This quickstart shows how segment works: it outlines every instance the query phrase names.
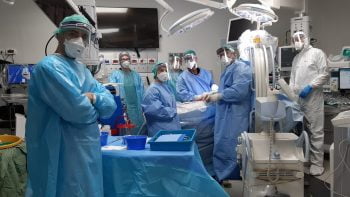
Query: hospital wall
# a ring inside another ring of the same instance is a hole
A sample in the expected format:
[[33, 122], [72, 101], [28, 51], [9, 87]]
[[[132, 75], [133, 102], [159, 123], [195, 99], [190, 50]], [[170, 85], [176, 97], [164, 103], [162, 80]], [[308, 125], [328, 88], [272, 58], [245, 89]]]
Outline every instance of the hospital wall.
[[[17, 63], [37, 63], [44, 55], [44, 49], [47, 41], [55, 29], [54, 25], [36, 5], [33, 0], [17, 0], [15, 6], [10, 6], [0, 2], [0, 49], [11, 48], [16, 49], [18, 54], [14, 57]], [[187, 49], [191, 48], [197, 51], [199, 58], [199, 65], [213, 71], [217, 83], [220, 75], [220, 69], [217, 65], [217, 59], [215, 51], [222, 42], [226, 40], [228, 20], [235, 17], [226, 10], [211, 9], [216, 12], [209, 20], [196, 27], [191, 31], [179, 36], [168, 36], [161, 29], [160, 48], [155, 50], [159, 60], [167, 60], [169, 52], [182, 52]], [[318, 39], [317, 45], [325, 50], [327, 54], [332, 53], [336, 53], [347, 41], [346, 34], [349, 34], [349, 29], [346, 23], [348, 18], [349, 12], [345, 11], [349, 7], [350, 1], [346, 0], [336, 0], [330, 2], [322, 0], [322, 4], [317, 0], [310, 0], [309, 12], [313, 20], [312, 24], [313, 26], [314, 37]], [[279, 45], [285, 45], [286, 33], [290, 26], [290, 18], [296, 16], [293, 10], [284, 8], [275, 11], [279, 17], [279, 21], [272, 26], [265, 29], [279, 38]], [[181, 0], [166, 0], [174, 8], [175, 12], [169, 14], [164, 21], [164, 26], [168, 27], [178, 19], [186, 14], [198, 9], [206, 7]], [[164, 9], [152, 0], [96, 0], [98, 6], [126, 7], [155, 7], [159, 10], [158, 15], [160, 17]], [[57, 43], [54, 39], [49, 46], [49, 53], [53, 52]], [[243, 0], [238, 0], [237, 4], [244, 2]], [[344, 6], [339, 3], [332, 3], [338, 1], [347, 6]], [[332, 15], [326, 13], [337, 13]]]
[[349, 23], [350, 15], [350, 0], [309, 0], [309, 4], [308, 8], [309, 14], [312, 18], [312, 36], [317, 40], [316, 47], [323, 49], [327, 55], [334, 54], [332, 55], [339, 54], [343, 46], [350, 46], [350, 27]]

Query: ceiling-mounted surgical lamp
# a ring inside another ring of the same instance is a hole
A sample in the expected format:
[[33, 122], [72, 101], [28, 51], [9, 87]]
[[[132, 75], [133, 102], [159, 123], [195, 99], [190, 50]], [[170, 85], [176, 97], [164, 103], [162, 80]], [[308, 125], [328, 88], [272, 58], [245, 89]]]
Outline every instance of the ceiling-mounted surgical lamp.
[[232, 7], [228, 9], [234, 14], [242, 18], [262, 24], [265, 23], [273, 22], [277, 22], [278, 21], [278, 17], [270, 7], [258, 4], [242, 4], [234, 8]]
[[171, 25], [169, 29], [166, 29], [163, 25], [163, 21], [165, 17], [169, 12], [173, 12], [174, 10], [172, 7], [163, 0], [155, 0], [156, 2], [166, 9], [166, 10], [162, 15], [159, 22], [162, 29], [164, 31], [168, 33], [168, 35], [172, 35], [179, 34], [186, 32], [190, 30], [194, 27], [205, 21], [209, 18], [214, 14], [214, 12], [208, 8], [195, 11], [188, 14], [178, 20], [172, 25]]
[[181, 18], [172, 25], [169, 29], [169, 33], [170, 35], [177, 34], [181, 34], [185, 32], [190, 30], [197, 25], [198, 25], [206, 20], [211, 17], [214, 13], [213, 11], [208, 8], [204, 8], [206, 9], [201, 9], [190, 13]]

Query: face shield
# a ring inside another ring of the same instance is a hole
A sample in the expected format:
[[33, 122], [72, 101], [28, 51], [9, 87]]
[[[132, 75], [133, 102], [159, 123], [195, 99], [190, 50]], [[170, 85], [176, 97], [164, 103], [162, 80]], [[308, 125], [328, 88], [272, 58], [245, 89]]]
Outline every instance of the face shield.
[[[225, 47], [221, 47], [223, 48], [220, 48], [216, 51], [219, 58], [220, 62], [222, 66], [225, 66], [231, 63], [234, 59], [231, 54], [232, 53], [234, 52], [234, 49]], [[230, 54], [230, 55], [228, 54], [229, 52]]]
[[297, 32], [293, 34], [292, 41], [296, 50], [302, 50], [307, 44], [308, 46], [308, 41], [306, 40], [308, 40], [304, 33], [302, 32]]
[[197, 63], [195, 57], [197, 57], [192, 54], [187, 54], [189, 55], [185, 55], [184, 58], [184, 62], [187, 67], [188, 68], [190, 69], [197, 68]]
[[172, 64], [172, 68], [176, 70], [180, 69], [180, 57], [176, 56], [173, 56]]
[[91, 37], [92, 28], [91, 25], [83, 23], [75, 22], [70, 22], [68, 23], [62, 23], [59, 28], [58, 27], [57, 33], [63, 33], [69, 31], [75, 30], [80, 31], [85, 33], [82, 37], [83, 41], [86, 47], [90, 45]]

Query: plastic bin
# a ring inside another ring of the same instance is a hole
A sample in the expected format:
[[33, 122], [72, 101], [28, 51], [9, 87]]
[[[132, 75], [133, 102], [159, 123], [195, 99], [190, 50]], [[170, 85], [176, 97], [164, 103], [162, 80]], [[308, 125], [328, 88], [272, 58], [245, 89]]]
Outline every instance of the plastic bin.
[[[192, 147], [195, 138], [196, 130], [194, 129], [187, 129], [183, 130], [162, 130], [156, 133], [156, 134], [149, 142], [151, 151], [190, 151]], [[162, 135], [166, 135], [168, 134], [185, 134], [188, 139], [183, 141], [169, 142], [158, 142], [155, 140]]]
[[128, 136], [124, 136], [123, 138], [124, 138], [127, 145], [127, 149], [130, 150], [144, 150], [145, 148], [145, 147], [147, 136], [141, 135], [132, 135]]
[[107, 144], [108, 138], [108, 134], [110, 133], [106, 132], [100, 132], [100, 142], [101, 146], [105, 146]]
[[19, 144], [23, 141], [23, 139], [17, 136], [11, 135], [0, 135], [0, 149], [5, 149], [13, 147]]

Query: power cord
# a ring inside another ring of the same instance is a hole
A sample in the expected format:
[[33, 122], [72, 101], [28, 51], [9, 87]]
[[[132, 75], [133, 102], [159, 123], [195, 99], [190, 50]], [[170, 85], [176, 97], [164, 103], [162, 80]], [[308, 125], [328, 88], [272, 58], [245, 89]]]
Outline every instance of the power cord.
[[345, 160], [348, 153], [349, 148], [349, 144], [346, 145], [346, 149], [344, 153], [344, 156], [342, 156], [341, 151], [341, 145], [348, 139], [345, 139], [341, 141], [338, 146], [338, 150], [341, 160], [341, 161], [335, 169], [331, 172], [330, 173], [323, 182], [324, 186], [331, 192], [339, 196], [344, 197], [350, 197], [339, 193], [338, 193], [332, 189], [327, 186], [326, 182], [330, 177], [332, 175], [340, 168], [341, 164], [345, 163], [344, 164], [349, 172], [350, 172], [350, 169], [346, 163]]

